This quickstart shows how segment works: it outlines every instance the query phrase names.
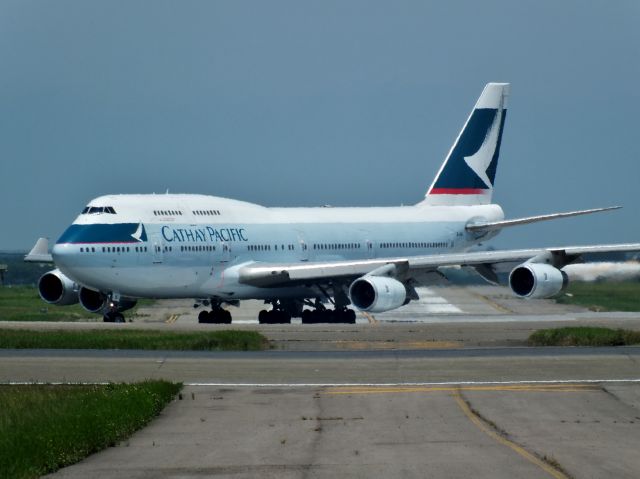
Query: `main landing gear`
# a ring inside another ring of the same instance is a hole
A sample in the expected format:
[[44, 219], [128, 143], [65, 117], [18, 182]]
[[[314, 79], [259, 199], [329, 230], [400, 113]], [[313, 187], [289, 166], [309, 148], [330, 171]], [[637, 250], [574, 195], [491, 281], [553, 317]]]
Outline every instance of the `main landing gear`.
[[213, 307], [211, 311], [201, 311], [198, 315], [198, 322], [201, 323], [226, 324], [232, 324], [232, 317], [230, 312], [220, 307]]
[[356, 315], [355, 311], [347, 308], [343, 308], [334, 310], [326, 309], [304, 310], [302, 313], [302, 323], [305, 324], [330, 323], [355, 324], [356, 320]]
[[278, 309], [273, 309], [268, 311], [266, 310], [262, 310], [259, 312], [258, 319], [260, 324], [287, 324], [291, 323], [291, 314], [286, 311]]

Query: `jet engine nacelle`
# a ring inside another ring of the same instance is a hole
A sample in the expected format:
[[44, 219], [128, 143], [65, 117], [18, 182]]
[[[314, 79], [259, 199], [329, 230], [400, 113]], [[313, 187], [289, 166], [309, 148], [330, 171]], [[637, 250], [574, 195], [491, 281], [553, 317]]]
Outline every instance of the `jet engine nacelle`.
[[81, 306], [91, 313], [104, 313], [108, 311], [125, 311], [134, 307], [137, 303], [136, 299], [122, 298], [116, 303], [110, 303], [107, 295], [101, 292], [90, 289], [81, 286], [78, 295]]
[[78, 295], [81, 306], [88, 311], [94, 313], [99, 313], [107, 309], [107, 305], [108, 297], [104, 294], [98, 291], [93, 290], [83, 287], [81, 287]]
[[70, 305], [78, 302], [78, 289], [77, 284], [67, 277], [59, 270], [56, 269], [43, 274], [38, 282], [38, 288], [39, 294], [42, 300], [50, 304], [63, 305]]
[[405, 286], [400, 282], [392, 278], [379, 276], [364, 276], [354, 281], [351, 285], [349, 291], [349, 295], [352, 303], [360, 310], [375, 313], [388, 311], [399, 307], [406, 303], [407, 293]]
[[517, 296], [527, 298], [549, 298], [561, 292], [568, 285], [568, 277], [566, 273], [548, 264], [528, 263], [524, 263], [514, 268], [509, 275], [509, 284], [512, 290]]

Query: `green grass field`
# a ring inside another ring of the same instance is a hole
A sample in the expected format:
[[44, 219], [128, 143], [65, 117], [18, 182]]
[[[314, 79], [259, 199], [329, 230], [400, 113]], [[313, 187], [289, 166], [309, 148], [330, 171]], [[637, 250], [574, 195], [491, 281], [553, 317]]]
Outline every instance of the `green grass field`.
[[[58, 306], [45, 303], [39, 296], [37, 289], [31, 286], [16, 286], [12, 287], [0, 287], [0, 321], [75, 321], [91, 319], [96, 320], [101, 320], [100, 316], [87, 312], [78, 304], [66, 306]], [[154, 300], [141, 300], [135, 308], [126, 312], [127, 319], [135, 317], [139, 306], [152, 304]]]
[[556, 297], [556, 301], [561, 304], [573, 304], [586, 307], [593, 311], [624, 311], [633, 312], [640, 311], [640, 282], [608, 282], [586, 283], [575, 282], [570, 284], [567, 290]]
[[546, 329], [537, 331], [530, 336], [528, 342], [532, 346], [619, 346], [640, 344], [640, 332], [627, 330], [598, 327], [566, 327], [564, 328]]
[[12, 287], [4, 287], [0, 288], [0, 321], [75, 321], [90, 318], [92, 315], [77, 304], [68, 306], [58, 306], [45, 303], [39, 296], [36, 288], [28, 286], [16, 286]]
[[120, 442], [145, 425], [163, 409], [181, 389], [181, 385], [160, 381], [150, 381], [136, 384], [119, 384], [95, 386], [56, 386], [40, 385], [16, 386], [0, 385], [0, 478], [35, 478], [76, 462], [93, 453]]
[[0, 329], [0, 349], [14, 348], [16, 349], [33, 348], [62, 349], [131, 349], [154, 350], [234, 350], [251, 351], [268, 349], [269, 345], [267, 339], [258, 332], [250, 331], [235, 331], [183, 332], [117, 329], [103, 330], [74, 331], [64, 330], [45, 331]]

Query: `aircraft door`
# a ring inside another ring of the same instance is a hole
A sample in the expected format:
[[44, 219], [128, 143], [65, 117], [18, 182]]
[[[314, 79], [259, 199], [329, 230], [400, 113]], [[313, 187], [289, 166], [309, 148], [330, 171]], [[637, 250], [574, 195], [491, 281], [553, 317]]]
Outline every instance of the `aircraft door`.
[[376, 258], [375, 243], [370, 239], [370, 235], [369, 231], [364, 230], [360, 230], [360, 237], [365, 239], [361, 244], [364, 249], [363, 254], [365, 258]]
[[152, 260], [154, 264], [158, 264], [163, 263], [163, 254], [164, 244], [161, 235], [156, 232], [150, 234], [151, 240], [151, 246]]
[[374, 242], [368, 239], [365, 242], [366, 254], [367, 258], [375, 258], [376, 256], [375, 250], [375, 246]]
[[221, 252], [220, 261], [224, 263], [229, 262], [231, 258], [231, 246], [229, 243], [225, 242], [221, 242], [220, 244]]
[[214, 263], [226, 263], [230, 261], [231, 257], [231, 246], [228, 242], [220, 241], [214, 245], [215, 249], [211, 257]]
[[299, 257], [301, 261], [308, 261], [309, 259], [309, 255], [308, 246], [305, 240], [303, 233], [300, 231], [298, 231], [298, 241], [299, 253]]

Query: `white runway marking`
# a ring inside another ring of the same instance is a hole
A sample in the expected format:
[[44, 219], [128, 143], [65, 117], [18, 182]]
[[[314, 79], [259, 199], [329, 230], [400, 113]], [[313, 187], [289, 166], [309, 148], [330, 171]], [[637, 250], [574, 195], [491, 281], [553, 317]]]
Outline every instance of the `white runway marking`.
[[243, 387], [266, 388], [272, 387], [277, 388], [332, 387], [418, 387], [441, 386], [499, 386], [533, 384], [590, 384], [605, 383], [609, 384], [614, 383], [640, 383], [640, 378], [633, 378], [629, 379], [573, 379], [551, 380], [528, 380], [506, 381], [462, 381], [440, 382], [408, 382], [386, 383], [213, 383], [184, 383], [185, 386], [204, 387]]
[[[207, 382], [184, 382], [184, 386], [203, 387], [271, 388], [297, 388], [320, 387], [409, 387], [452, 386], [501, 386], [535, 384], [542, 385], [549, 384], [596, 384], [600, 383], [611, 384], [640, 383], [640, 378], [624, 378], [620, 379], [572, 379], [550, 380], [528, 380], [506, 381], [460, 381], [438, 382], [407, 382], [385, 383], [229, 383]], [[20, 382], [8, 381], [10, 382], [0, 382], [0, 385], [104, 385], [113, 384], [110, 382]]]
[[[447, 315], [450, 314], [464, 314], [464, 311], [453, 304], [443, 297], [437, 294], [433, 289], [426, 287], [421, 287], [416, 289], [420, 298], [419, 300], [411, 302], [400, 309], [391, 311], [388, 316], [380, 316], [378, 319], [391, 322], [396, 321], [405, 321], [410, 318], [413, 322], [417, 318], [424, 318], [428, 321], [431, 317], [428, 315], [441, 314]], [[418, 319], [417, 322], [422, 322]]]

